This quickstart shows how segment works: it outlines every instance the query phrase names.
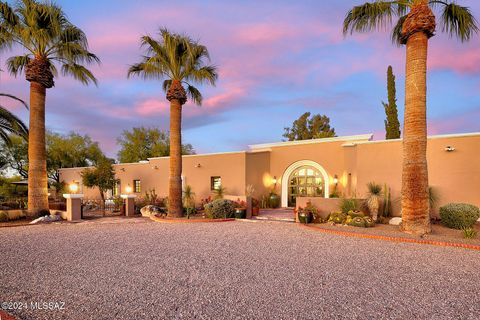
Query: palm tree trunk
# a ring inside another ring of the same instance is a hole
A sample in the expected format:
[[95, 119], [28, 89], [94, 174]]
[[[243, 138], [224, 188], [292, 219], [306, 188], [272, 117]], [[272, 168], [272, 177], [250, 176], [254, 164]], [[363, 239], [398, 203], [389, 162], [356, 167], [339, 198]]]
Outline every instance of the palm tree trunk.
[[419, 234], [431, 233], [429, 210], [428, 191], [428, 177], [426, 153], [427, 149], [426, 101], [426, 84], [427, 64], [428, 36], [423, 32], [416, 32], [408, 38], [406, 46], [406, 86], [403, 152], [402, 195], [402, 230], [408, 233]]
[[28, 157], [29, 161], [28, 168], [28, 211], [30, 216], [36, 216], [42, 210], [48, 210], [48, 189], [46, 163], [45, 130], [45, 108], [46, 88], [38, 82], [30, 82], [30, 108], [29, 131]]
[[170, 102], [170, 165], [169, 188], [169, 201], [168, 216], [173, 217], [181, 217], [183, 213], [182, 198], [182, 184], [181, 180], [182, 168], [181, 143], [181, 118], [182, 106], [178, 99], [172, 99]]

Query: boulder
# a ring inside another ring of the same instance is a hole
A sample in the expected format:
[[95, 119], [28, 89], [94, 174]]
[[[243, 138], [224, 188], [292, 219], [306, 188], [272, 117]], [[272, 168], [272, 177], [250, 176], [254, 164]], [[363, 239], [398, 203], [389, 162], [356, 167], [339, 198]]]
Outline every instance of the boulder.
[[397, 226], [401, 224], [402, 220], [402, 218], [400, 217], [395, 217], [391, 219], [390, 218], [389, 224], [392, 225], [397, 225]]
[[61, 219], [63, 218], [59, 215], [45, 215], [47, 216], [40, 217], [30, 222], [30, 224], [47, 223], [59, 221], [63, 220]]
[[162, 208], [157, 206], [152, 205], [148, 205], [140, 209], [141, 214], [143, 217], [147, 217], [154, 216], [158, 214], [165, 214], [165, 209]]

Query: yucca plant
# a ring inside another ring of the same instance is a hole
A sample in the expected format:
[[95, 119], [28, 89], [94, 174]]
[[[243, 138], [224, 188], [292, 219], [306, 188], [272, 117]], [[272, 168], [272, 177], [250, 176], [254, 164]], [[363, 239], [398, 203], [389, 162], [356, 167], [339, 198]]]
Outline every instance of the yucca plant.
[[54, 79], [58, 74], [58, 65], [64, 75], [69, 75], [85, 84], [96, 83], [96, 77], [83, 65], [94, 62], [100, 62], [96, 55], [88, 51], [88, 43], [84, 32], [70, 22], [60, 7], [49, 1], [42, 2], [34, 0], [20, 0], [12, 7], [6, 2], [0, 1], [0, 52], [13, 48], [20, 48], [25, 52], [21, 55], [10, 57], [7, 61], [8, 72], [16, 76], [25, 71], [26, 80], [30, 82], [30, 113], [28, 155], [29, 160], [28, 209], [30, 215], [38, 215], [40, 211], [48, 210], [48, 201], [45, 134], [45, 111], [46, 89], [54, 87]]
[[214, 200], [223, 199], [226, 191], [226, 188], [222, 186], [219, 186], [219, 187], [214, 190], [213, 189], [214, 196]]
[[428, 192], [428, 175], [426, 154], [427, 138], [426, 106], [427, 70], [427, 54], [429, 38], [435, 35], [437, 22], [432, 10], [438, 10], [441, 14], [440, 23], [443, 31], [451, 36], [455, 36], [463, 42], [471, 39], [478, 31], [477, 22], [468, 7], [462, 6], [451, 0], [394, 0], [390, 1], [375, 1], [356, 6], [349, 11], [344, 20], [343, 29], [344, 34], [356, 32], [366, 32], [378, 29], [382, 29], [393, 22], [393, 17], [397, 15], [398, 19], [393, 29], [392, 36], [393, 42], [398, 45], [406, 45], [406, 65], [405, 104], [403, 148], [402, 189], [402, 230], [408, 233], [423, 234], [431, 232]]
[[369, 182], [367, 185], [367, 196], [365, 201], [373, 220], [377, 221], [378, 217], [378, 213], [382, 194], [382, 189], [381, 185], [377, 184], [374, 182]]
[[184, 187], [183, 194], [183, 204], [186, 209], [187, 218], [189, 218], [191, 213], [195, 208], [195, 193], [194, 193], [192, 188], [189, 184]]

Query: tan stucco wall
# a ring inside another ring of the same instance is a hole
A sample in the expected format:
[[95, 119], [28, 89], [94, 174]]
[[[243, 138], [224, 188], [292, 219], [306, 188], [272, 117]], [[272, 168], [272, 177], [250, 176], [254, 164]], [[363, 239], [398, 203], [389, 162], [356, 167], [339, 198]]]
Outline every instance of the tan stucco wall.
[[[226, 194], [233, 196], [244, 196], [247, 183], [254, 185], [257, 198], [273, 189], [273, 177], [277, 177], [276, 192], [281, 195], [282, 185], [282, 177], [285, 171], [291, 164], [301, 160], [309, 160], [318, 163], [326, 172], [330, 181], [330, 193], [334, 189], [333, 178], [335, 174], [339, 177], [338, 191], [347, 196], [365, 197], [367, 182], [374, 181], [382, 185], [386, 182], [391, 189], [394, 213], [399, 215], [401, 183], [402, 141], [392, 141], [366, 142], [338, 141], [282, 146], [274, 145], [264, 150], [253, 150], [256, 152], [242, 152], [187, 156], [183, 156], [183, 172], [185, 183], [191, 185], [198, 201], [211, 195], [210, 176], [221, 176], [223, 186], [227, 189]], [[480, 134], [450, 137], [433, 137], [428, 140], [428, 160], [430, 185], [436, 190], [440, 197], [439, 206], [451, 202], [465, 202], [480, 206]], [[115, 165], [117, 176], [121, 181], [122, 193], [129, 183], [132, 187], [134, 178], [142, 181], [142, 195], [148, 190], [154, 188], [161, 198], [168, 195], [168, 179], [169, 157], [150, 159], [149, 163], [127, 164]], [[80, 175], [82, 168], [60, 170], [61, 179], [68, 183], [81, 180]], [[89, 198], [99, 198], [98, 191], [83, 188], [82, 192]], [[446, 145], [456, 148], [454, 152], [445, 152]]]

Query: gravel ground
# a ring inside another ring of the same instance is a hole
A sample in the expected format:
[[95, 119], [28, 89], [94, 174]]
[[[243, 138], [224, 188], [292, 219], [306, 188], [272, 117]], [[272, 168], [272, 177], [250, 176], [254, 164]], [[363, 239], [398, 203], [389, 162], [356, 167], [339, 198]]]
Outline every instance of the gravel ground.
[[291, 223], [271, 222], [234, 222], [207, 224], [160, 224], [137, 218], [114, 223], [86, 223], [7, 228], [0, 229], [0, 302], [65, 302], [65, 310], [32, 310], [29, 304], [27, 310], [9, 311], [22, 319], [327, 319], [480, 319], [480, 252], [471, 250], [387, 242], [330, 235], [301, 228]]

